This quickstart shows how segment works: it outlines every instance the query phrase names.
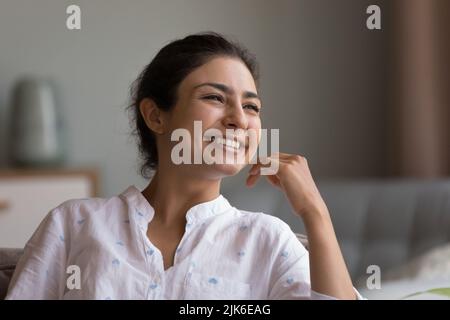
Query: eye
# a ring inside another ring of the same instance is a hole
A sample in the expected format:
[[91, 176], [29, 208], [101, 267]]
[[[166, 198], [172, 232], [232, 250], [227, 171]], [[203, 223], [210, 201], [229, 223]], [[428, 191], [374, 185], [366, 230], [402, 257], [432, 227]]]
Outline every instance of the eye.
[[212, 100], [213, 100], [223, 103], [224, 101], [223, 97], [219, 95], [209, 95], [204, 97], [203, 98], [203, 99]]
[[260, 111], [260, 108], [257, 106], [253, 104], [246, 104], [248, 105], [244, 105], [243, 108], [246, 109], [250, 109], [256, 112], [257, 113], [261, 112]]

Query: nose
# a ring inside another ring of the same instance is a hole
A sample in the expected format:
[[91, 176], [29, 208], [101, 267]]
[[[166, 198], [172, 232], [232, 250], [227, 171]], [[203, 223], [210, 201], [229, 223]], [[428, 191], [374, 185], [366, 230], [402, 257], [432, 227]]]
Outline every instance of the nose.
[[232, 105], [231, 105], [227, 108], [227, 112], [226, 115], [223, 120], [223, 123], [226, 128], [238, 129], [242, 129], [246, 130], [248, 127], [248, 120], [246, 115], [240, 104], [236, 103]]

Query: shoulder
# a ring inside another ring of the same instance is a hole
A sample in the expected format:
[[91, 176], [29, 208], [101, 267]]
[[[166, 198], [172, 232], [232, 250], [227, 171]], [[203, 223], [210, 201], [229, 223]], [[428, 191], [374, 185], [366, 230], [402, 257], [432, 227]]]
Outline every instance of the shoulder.
[[281, 219], [275, 216], [261, 212], [253, 212], [244, 210], [240, 210], [235, 208], [239, 223], [247, 225], [250, 230], [251, 237], [258, 243], [259, 252], [270, 252], [271, 255], [275, 256], [280, 254], [285, 256], [287, 252], [292, 252], [292, 257], [302, 257], [307, 252], [305, 245], [307, 243], [305, 239], [301, 239], [297, 234], [295, 234], [289, 225]]
[[238, 209], [234, 208], [237, 219], [248, 224], [248, 227], [251, 227], [254, 231], [266, 236], [275, 237], [285, 236], [294, 234], [292, 230], [288, 224], [281, 219], [273, 215], [268, 214], [263, 212], [256, 212]]
[[120, 205], [121, 199], [117, 196], [109, 198], [90, 198], [70, 199], [63, 202], [49, 211], [45, 219], [49, 221], [62, 223], [63, 224], [72, 222], [75, 220], [80, 221], [80, 219], [89, 217], [97, 213], [99, 214], [107, 212], [114, 212], [113, 208]]

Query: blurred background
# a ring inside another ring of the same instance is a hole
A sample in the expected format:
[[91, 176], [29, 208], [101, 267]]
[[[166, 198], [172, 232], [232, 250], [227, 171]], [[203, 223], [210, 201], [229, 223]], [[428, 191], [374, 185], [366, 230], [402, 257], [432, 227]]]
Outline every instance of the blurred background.
[[[0, 247], [21, 247], [46, 213], [65, 199], [92, 196], [108, 197], [118, 194], [132, 183], [142, 189], [149, 182], [140, 177], [138, 155], [125, 110], [129, 102], [129, 86], [162, 46], [175, 39], [200, 31], [217, 31], [241, 42], [257, 55], [262, 72], [260, 92], [263, 102], [262, 120], [264, 128], [280, 128], [280, 151], [305, 155], [332, 214], [353, 279], [364, 277], [368, 265], [374, 264], [386, 269], [405, 267], [410, 261], [450, 242], [450, 142], [449, 46], [450, 2], [445, 0], [339, 0], [215, 1], [199, 0], [144, 1], [102, 0], [91, 1], [27, 0], [0, 0], [0, 211]], [[224, 180], [224, 192], [235, 206], [277, 215], [288, 223], [295, 232], [303, 232], [301, 222], [291, 214], [283, 198], [261, 181], [254, 190], [244, 192], [242, 175]], [[81, 30], [68, 30], [66, 7], [76, 3], [81, 9]], [[381, 30], [370, 30], [366, 27], [367, 7], [376, 4], [381, 10]], [[45, 135], [45, 143], [35, 138], [37, 134]]]
[[[287, 152], [301, 153], [308, 157], [316, 174], [322, 176], [382, 176], [387, 174], [387, 86], [388, 72], [386, 46], [389, 34], [386, 29], [371, 31], [366, 28], [366, 9], [370, 1], [251, 1], [120, 1], [76, 1], [81, 9], [81, 30], [71, 31], [66, 28], [66, 8], [73, 1], [14, 1], [2, 0], [0, 17], [1, 55], [0, 103], [2, 115], [2, 146], [7, 143], [7, 117], [13, 86], [22, 76], [31, 75], [49, 78], [57, 84], [61, 102], [58, 106], [65, 118], [67, 129], [68, 166], [97, 165], [102, 172], [101, 196], [113, 196], [128, 183], [145, 184], [136, 173], [136, 148], [129, 136], [129, 123], [124, 110], [129, 101], [129, 86], [162, 46], [173, 40], [195, 32], [211, 30], [226, 34], [240, 41], [256, 54], [261, 66], [262, 77], [260, 93], [264, 99], [263, 123], [266, 128], [281, 128], [281, 149]], [[1, 163], [6, 166], [8, 154], [2, 151]]]

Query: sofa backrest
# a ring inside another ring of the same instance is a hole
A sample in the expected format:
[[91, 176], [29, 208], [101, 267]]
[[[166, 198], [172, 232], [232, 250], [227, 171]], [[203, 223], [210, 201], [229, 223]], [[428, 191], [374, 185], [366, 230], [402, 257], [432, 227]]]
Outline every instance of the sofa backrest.
[[12, 276], [14, 272], [16, 264], [23, 253], [23, 249], [0, 248], [0, 299], [4, 299], [6, 295], [9, 283]]
[[[432, 180], [428, 181], [408, 179], [375, 179], [373, 180], [318, 180], [317, 185], [329, 209], [340, 245], [351, 275], [354, 280], [366, 275], [368, 265], [378, 265], [382, 272], [400, 265], [432, 248], [450, 241], [450, 180]], [[240, 185], [226, 185], [223, 192], [232, 204], [238, 208], [253, 211], [262, 211], [279, 217], [289, 224], [294, 232], [305, 233], [301, 219], [294, 215], [287, 200], [281, 192], [275, 189], [266, 182], [260, 181], [252, 190]]]

